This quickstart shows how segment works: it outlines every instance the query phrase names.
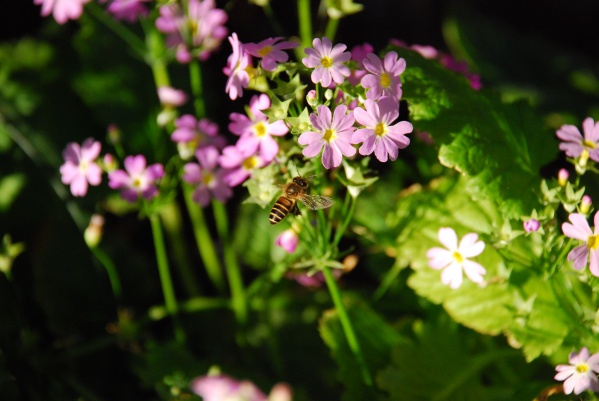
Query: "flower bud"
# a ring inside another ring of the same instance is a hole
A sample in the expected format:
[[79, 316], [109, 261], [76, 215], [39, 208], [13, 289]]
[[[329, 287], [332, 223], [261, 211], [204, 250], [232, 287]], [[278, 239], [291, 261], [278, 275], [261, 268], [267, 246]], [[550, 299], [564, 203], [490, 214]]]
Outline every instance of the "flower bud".
[[313, 107], [315, 107], [317, 104], [317, 95], [315, 90], [311, 90], [307, 93], [306, 98], [306, 100], [309, 105]]
[[326, 89], [324, 93], [324, 96], [326, 100], [331, 100], [333, 97], [333, 91], [330, 89]]
[[91, 218], [88, 226], [84, 232], [84, 237], [85, 241], [90, 248], [94, 248], [100, 243], [102, 236], [105, 220], [103, 216], [98, 214], [94, 214]]
[[280, 234], [276, 239], [275, 242], [276, 245], [282, 247], [286, 252], [291, 253], [295, 251], [297, 247], [299, 242], [299, 238], [296, 232], [292, 229], [287, 229]]
[[113, 124], [108, 125], [107, 134], [107, 138], [109, 143], [113, 145], [116, 145], [120, 143], [121, 138], [121, 134], [120, 130], [117, 125]]
[[528, 232], [537, 232], [540, 227], [540, 223], [538, 220], [534, 219], [530, 219], [530, 220], [524, 222], [523, 225], [525, 231]]
[[569, 176], [569, 172], [565, 169], [563, 168], [559, 170], [558, 175], [558, 185], [562, 186], [562, 187], [566, 186]]
[[109, 173], [117, 169], [118, 168], [118, 164], [113, 155], [109, 153], [108, 153], [104, 155], [103, 162], [103, 166], [105, 171]]
[[588, 214], [589, 211], [592, 204], [592, 200], [590, 196], [586, 195], [585, 194], [582, 198], [580, 206], [580, 212], [583, 214]]

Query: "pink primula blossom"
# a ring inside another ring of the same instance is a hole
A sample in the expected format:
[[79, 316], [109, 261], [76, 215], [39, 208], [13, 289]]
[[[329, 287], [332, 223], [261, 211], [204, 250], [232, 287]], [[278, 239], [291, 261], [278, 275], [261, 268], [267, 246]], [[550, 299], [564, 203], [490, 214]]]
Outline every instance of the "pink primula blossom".
[[141, 17], [148, 15], [148, 10], [145, 4], [151, 0], [112, 0], [106, 10], [111, 14], [117, 19], [127, 21], [131, 23], [135, 22]]
[[226, 171], [223, 177], [224, 181], [230, 186], [237, 186], [249, 178], [255, 170], [264, 166], [267, 164], [262, 158], [246, 148], [242, 148], [235, 146], [228, 146], [223, 149], [222, 154], [218, 159], [220, 164]]
[[34, 0], [34, 4], [42, 6], [41, 11], [41, 16], [47, 16], [52, 13], [53, 16], [57, 23], [62, 24], [66, 23], [69, 19], [74, 20], [79, 19], [83, 11], [83, 5], [91, 0]]
[[584, 120], [582, 124], [584, 135], [583, 137], [577, 127], [573, 125], [563, 125], [556, 133], [558, 138], [562, 140], [563, 142], [559, 144], [559, 149], [565, 152], [568, 157], [576, 158], [584, 154], [589, 158], [599, 163], [599, 122], [595, 123], [593, 119], [589, 117]]
[[591, 356], [587, 348], [583, 347], [579, 352], [573, 352], [569, 354], [569, 365], [563, 364], [556, 366], [557, 373], [554, 378], [559, 381], [564, 381], [563, 387], [565, 395], [573, 392], [577, 395], [586, 390], [590, 390], [594, 392], [599, 392], [599, 380], [596, 375], [599, 374], [599, 353], [596, 353]]
[[485, 247], [484, 242], [478, 240], [478, 235], [475, 233], [466, 234], [458, 244], [458, 238], [456, 232], [451, 228], [440, 228], [438, 234], [439, 241], [447, 248], [434, 247], [427, 251], [428, 263], [431, 268], [438, 270], [442, 269], [441, 279], [442, 283], [453, 289], [459, 288], [463, 281], [463, 272], [465, 272], [467, 277], [472, 281], [479, 284], [483, 282], [483, 276], [487, 271], [478, 263], [468, 260], [470, 258], [480, 255], [483, 251]]
[[562, 223], [562, 231], [567, 237], [584, 241], [584, 243], [570, 251], [567, 257], [569, 261], [573, 262], [573, 267], [577, 270], [583, 270], [590, 256], [590, 270], [593, 275], [599, 277], [599, 211], [594, 215], [594, 231], [592, 231], [584, 215], [577, 213], [573, 213], [568, 216], [571, 223]]
[[243, 89], [248, 87], [250, 79], [248, 71], [252, 66], [251, 56], [246, 51], [244, 45], [240, 42], [236, 33], [234, 33], [228, 38], [232, 48], [232, 53], [228, 58], [226, 67], [222, 70], [228, 78], [225, 89], [225, 92], [229, 94], [231, 101], [243, 96]]
[[162, 165], [157, 163], [146, 167], [146, 159], [142, 154], [135, 156], [129, 156], [125, 158], [124, 163], [125, 170], [115, 170], [109, 174], [109, 188], [121, 190], [121, 197], [126, 200], [132, 203], [136, 201], [140, 195], [149, 200], [158, 195], [158, 189], [155, 183], [164, 176], [164, 169]]
[[393, 125], [392, 124], [399, 116], [399, 105], [396, 100], [390, 97], [381, 97], [378, 102], [368, 99], [365, 102], [365, 110], [359, 107], [354, 108], [354, 115], [357, 122], [365, 127], [356, 130], [352, 137], [352, 144], [363, 143], [359, 150], [360, 155], [368, 155], [374, 152], [378, 160], [385, 163], [388, 159], [395, 160], [398, 155], [398, 149], [403, 149], [409, 145], [410, 139], [405, 136], [413, 130], [412, 124], [406, 121], [401, 121]]
[[70, 185], [70, 189], [73, 196], [86, 196], [89, 184], [95, 187], [101, 183], [102, 170], [96, 162], [100, 154], [101, 148], [100, 142], [96, 141], [91, 138], [87, 138], [81, 145], [73, 142], [68, 144], [63, 152], [63, 156], [65, 163], [61, 165], [60, 170], [63, 184]]
[[287, 229], [278, 235], [275, 241], [275, 245], [283, 248], [286, 252], [290, 253], [294, 253], [299, 243], [299, 238], [297, 233], [292, 229]]
[[335, 108], [334, 113], [326, 106], [322, 105], [317, 108], [318, 114], [310, 113], [310, 119], [311, 123], [315, 130], [302, 133], [298, 139], [299, 144], [308, 146], [301, 151], [305, 157], [316, 157], [322, 150], [322, 162], [325, 168], [329, 169], [338, 167], [342, 161], [342, 156], [350, 157], [356, 155], [356, 150], [351, 144], [351, 140], [354, 129], [353, 124], [355, 123], [353, 112], [347, 113], [347, 107], [344, 105], [340, 105]]
[[158, 97], [162, 105], [168, 107], [178, 107], [184, 104], [187, 100], [187, 94], [182, 90], [176, 89], [172, 87], [168, 86], [159, 86], [157, 90]]
[[374, 52], [373, 46], [367, 43], [363, 44], [354, 46], [351, 50], [351, 60], [355, 61], [358, 65], [358, 68], [352, 70], [350, 75], [348, 78], [349, 82], [354, 86], [358, 85], [363, 77], [368, 73], [364, 68], [363, 64], [363, 60], [366, 58], [367, 54]]
[[268, 397], [254, 384], [248, 380], [239, 381], [225, 375], [220, 374], [197, 377], [190, 384], [191, 391], [201, 397], [203, 401], [291, 401], [292, 397], [292, 392], [290, 386], [284, 383], [278, 383], [272, 388]]
[[185, 114], [175, 121], [176, 128], [172, 133], [171, 138], [177, 145], [180, 155], [183, 159], [187, 159], [193, 155], [197, 149], [210, 146], [214, 146], [220, 149], [224, 147], [226, 142], [224, 137], [220, 136], [218, 125], [207, 118], [203, 118], [198, 121], [193, 115]]
[[280, 120], [269, 123], [268, 117], [260, 111], [270, 107], [270, 100], [267, 95], [263, 94], [259, 96], [253, 96], [250, 102], [250, 117], [240, 113], [231, 113], [230, 118], [229, 130], [233, 133], [240, 136], [236, 146], [245, 149], [250, 153], [259, 153], [265, 163], [270, 163], [275, 157], [279, 151], [279, 147], [273, 136], [284, 136], [289, 130], [283, 120]]
[[223, 181], [224, 172], [218, 164], [218, 159], [219, 153], [217, 148], [210, 146], [196, 151], [196, 157], [199, 163], [188, 163], [184, 165], [184, 171], [183, 180], [188, 183], [195, 186], [195, 189], [192, 196], [193, 201], [199, 204], [203, 207], [207, 207], [212, 197], [223, 203], [232, 196], [232, 189]]
[[302, 63], [309, 68], [314, 68], [311, 77], [313, 83], [321, 83], [322, 86], [327, 87], [333, 82], [341, 85], [344, 81], [344, 77], [347, 77], [351, 74], [349, 68], [343, 64], [351, 58], [351, 53], [344, 50], [348, 47], [343, 44], [338, 44], [333, 47], [331, 42], [328, 38], [324, 37], [322, 39], [316, 38], [313, 41], [313, 48], [306, 48], [304, 51], [308, 57], [302, 58]]
[[258, 43], [246, 43], [245, 48], [250, 55], [262, 59], [261, 64], [262, 68], [267, 71], [273, 71], [277, 68], [277, 64], [287, 62], [289, 57], [283, 50], [292, 49], [298, 46], [298, 44], [293, 42], [279, 42], [284, 38], [280, 37], [269, 38]]
[[362, 78], [361, 83], [363, 87], [367, 89], [366, 96], [369, 99], [376, 100], [383, 96], [388, 96], [397, 101], [401, 98], [402, 94], [401, 83], [401, 75], [404, 71], [406, 67], [406, 63], [403, 58], [399, 58], [396, 52], [392, 51], [387, 53], [382, 61], [379, 57], [371, 52], [363, 61], [364, 67], [369, 73]]
[[538, 231], [540, 227], [540, 223], [539, 220], [535, 219], [530, 219], [528, 220], [523, 222], [523, 227], [524, 229], [527, 233], [534, 232]]

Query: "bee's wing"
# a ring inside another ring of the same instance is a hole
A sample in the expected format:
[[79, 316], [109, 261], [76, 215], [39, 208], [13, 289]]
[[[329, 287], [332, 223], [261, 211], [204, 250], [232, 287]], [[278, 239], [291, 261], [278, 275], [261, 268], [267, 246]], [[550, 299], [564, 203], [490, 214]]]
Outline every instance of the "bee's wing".
[[299, 199], [302, 203], [311, 209], [314, 210], [322, 209], [330, 207], [335, 201], [331, 198], [326, 196], [316, 195], [311, 195], [305, 194], [301, 196], [300, 195]]

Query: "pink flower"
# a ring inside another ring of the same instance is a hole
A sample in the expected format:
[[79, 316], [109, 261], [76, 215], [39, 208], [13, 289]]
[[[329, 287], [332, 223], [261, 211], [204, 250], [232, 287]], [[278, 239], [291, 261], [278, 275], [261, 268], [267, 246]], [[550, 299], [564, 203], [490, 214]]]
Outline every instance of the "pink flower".
[[292, 229], [287, 229], [277, 236], [275, 241], [275, 245], [283, 248], [286, 252], [290, 253], [294, 253], [299, 243], [299, 238], [296, 232]]
[[166, 42], [171, 46], [178, 48], [177, 58], [178, 62], [187, 62], [194, 54], [201, 60], [206, 60], [214, 50], [218, 48], [227, 34], [227, 28], [223, 25], [227, 20], [227, 15], [223, 10], [215, 8], [214, 0], [189, 0], [187, 7], [184, 11], [178, 4], [167, 4], [159, 7], [160, 14], [155, 23], [158, 30], [169, 35]]
[[538, 231], [540, 227], [540, 223], [538, 220], [534, 219], [529, 219], [523, 223], [523, 227], [526, 232], [534, 232]]
[[62, 24], [66, 23], [69, 19], [74, 20], [78, 19], [81, 15], [83, 11], [83, 5], [90, 0], [34, 0], [34, 4], [38, 5], [42, 4], [41, 15], [44, 16], [48, 16], [51, 12], [57, 23]]
[[268, 123], [268, 117], [260, 111], [270, 107], [270, 100], [267, 95], [263, 94], [259, 96], [253, 96], [250, 102], [250, 113], [254, 114], [249, 117], [243, 114], [237, 113], [231, 113], [230, 118], [229, 130], [240, 137], [236, 145], [240, 148], [246, 149], [250, 153], [254, 153], [259, 152], [265, 163], [270, 163], [275, 157], [279, 150], [279, 146], [272, 136], [284, 136], [289, 130], [283, 120], [279, 120], [272, 123]]
[[559, 381], [564, 381], [563, 387], [565, 395], [573, 392], [577, 395], [586, 390], [590, 390], [595, 392], [599, 392], [599, 382], [597, 375], [599, 372], [599, 353], [596, 353], [591, 356], [587, 348], [583, 347], [579, 353], [573, 352], [569, 354], [569, 361], [570, 365], [561, 364], [555, 367], [557, 372], [554, 378]]
[[457, 289], [461, 286], [463, 279], [462, 271], [464, 271], [469, 279], [476, 283], [483, 283], [483, 274], [486, 274], [486, 270], [479, 264], [467, 259], [477, 256], [483, 252], [485, 246], [484, 242], [478, 241], [478, 235], [474, 233], [465, 234], [458, 246], [458, 239], [455, 231], [451, 228], [440, 228], [438, 234], [439, 241], [448, 249], [437, 247], [432, 248], [427, 251], [428, 263], [431, 268], [439, 270], [443, 269], [441, 280], [443, 284], [448, 285], [453, 289]]
[[220, 149], [225, 146], [225, 138], [219, 135], [219, 128], [217, 124], [206, 118], [203, 118], [198, 121], [193, 115], [187, 114], [177, 119], [175, 122], [176, 129], [172, 133], [171, 138], [177, 145], [180, 154], [183, 159], [187, 159], [193, 155], [197, 149], [210, 146], [214, 146]]
[[366, 98], [376, 100], [383, 96], [388, 96], [397, 101], [401, 98], [402, 94], [400, 73], [403, 73], [406, 67], [406, 63], [403, 58], [399, 58], [396, 52], [392, 51], [386, 54], [383, 61], [377, 56], [371, 53], [363, 61], [364, 67], [371, 73], [364, 76], [361, 81], [363, 87], [367, 89]]
[[247, 68], [251, 66], [251, 57], [245, 50], [244, 45], [240, 42], [236, 33], [234, 33], [229, 37], [229, 41], [232, 47], [232, 54], [228, 57], [227, 64], [223, 71], [228, 78], [225, 90], [229, 95], [232, 101], [243, 95], [243, 88], [248, 88], [250, 77]]
[[148, 2], [150, 0], [112, 0], [110, 4], [107, 9], [108, 12], [113, 15], [116, 19], [120, 20], [124, 20], [132, 23], [136, 21], [139, 17], [148, 15], [148, 11], [144, 3]]
[[302, 59], [302, 63], [309, 68], [315, 68], [311, 75], [312, 83], [321, 83], [321, 86], [328, 87], [333, 81], [338, 84], [344, 83], [344, 77], [347, 77], [351, 74], [349, 68], [343, 64], [351, 58], [351, 52], [344, 52], [347, 46], [343, 44], [338, 44], [333, 47], [331, 41], [327, 38], [323, 36], [322, 40], [317, 38], [313, 40], [313, 48], [306, 48], [305, 53], [309, 56]]
[[73, 196], [85, 196], [88, 189], [88, 184], [95, 186], [99, 185], [101, 181], [102, 171], [100, 167], [95, 161], [99, 156], [101, 149], [101, 143], [90, 138], [87, 138], [81, 146], [73, 142], [68, 144], [63, 152], [63, 156], [65, 163], [61, 165], [60, 170], [63, 184], [70, 184], [70, 189]]
[[157, 92], [160, 102], [163, 106], [172, 107], [177, 107], [183, 105], [187, 100], [187, 96], [185, 92], [174, 88], [169, 86], [161, 86], [157, 88]]
[[238, 381], [224, 375], [215, 375], [211, 376], [205, 376], [199, 377], [193, 380], [190, 385], [192, 392], [202, 397], [202, 401], [267, 401], [266, 395], [255, 385], [248, 381]]
[[276, 43], [283, 39], [282, 37], [277, 37], [275, 38], [270, 38], [262, 41], [257, 44], [253, 43], [249, 43], [245, 45], [246, 51], [251, 55], [262, 59], [261, 65], [264, 70], [273, 71], [277, 68], [277, 63], [283, 63], [287, 61], [289, 57], [283, 50], [295, 48], [299, 44], [292, 42], [284, 42]]
[[157, 163], [146, 167], [146, 159], [142, 154], [135, 156], [127, 156], [124, 161], [125, 170], [115, 170], [109, 174], [109, 187], [113, 189], [120, 189], [122, 198], [132, 203], [136, 201], [140, 195], [149, 200], [157, 195], [158, 190], [155, 184], [164, 174], [164, 169], [162, 165]]
[[352, 143], [356, 144], [364, 142], [358, 151], [362, 155], [368, 155], [374, 152], [378, 160], [382, 162], [386, 162], [388, 158], [395, 161], [398, 155], [398, 149], [402, 149], [408, 146], [411, 141], [405, 136], [413, 130], [412, 124], [406, 121], [401, 121], [394, 125], [390, 125], [399, 117], [398, 103], [394, 98], [388, 97], [380, 97], [378, 103], [368, 98], [365, 102], [366, 111], [358, 106], [354, 110], [354, 115], [358, 123], [362, 124], [365, 128], [357, 129], [352, 136]]
[[253, 174], [254, 170], [262, 167], [266, 164], [262, 158], [245, 148], [240, 148], [236, 146], [228, 146], [223, 149], [222, 155], [218, 159], [221, 166], [227, 170], [223, 178], [226, 183], [230, 186], [236, 186], [240, 184], [250, 177]]
[[558, 138], [562, 140], [563, 142], [559, 144], [559, 149], [565, 152], [567, 156], [575, 158], [580, 156], [584, 153], [594, 161], [599, 162], [599, 122], [595, 123], [593, 119], [589, 117], [584, 120], [582, 124], [584, 135], [584, 139], [577, 127], [572, 125], [563, 125], [556, 133]]
[[594, 215], [594, 231], [591, 231], [590, 227], [584, 215], [577, 213], [573, 213], [568, 216], [571, 223], [562, 223], [562, 231], [567, 237], [580, 240], [586, 243], [577, 247], [570, 251], [567, 257], [569, 261], [573, 262], [573, 267], [577, 270], [582, 270], [586, 265], [590, 254], [590, 270], [593, 275], [599, 277], [599, 211]]
[[321, 105], [317, 110], [318, 114], [310, 113], [310, 122], [316, 131], [309, 131], [302, 133], [298, 139], [299, 144], [304, 145], [309, 145], [301, 151], [305, 157], [316, 157], [324, 147], [322, 154], [322, 162], [324, 167], [328, 169], [337, 167], [341, 164], [342, 156], [350, 157], [355, 155], [356, 150], [350, 143], [352, 135], [354, 131], [353, 124], [355, 123], [353, 112], [346, 113], [348, 108], [344, 105], [340, 105], [336, 107], [333, 115], [328, 107]]
[[208, 206], [211, 196], [223, 203], [232, 196], [232, 189], [223, 181], [224, 171], [218, 168], [218, 159], [219, 153], [217, 148], [210, 146], [196, 151], [196, 157], [200, 163], [187, 163], [184, 167], [184, 171], [183, 180], [196, 187], [192, 196], [193, 201], [204, 207]]
[[357, 63], [359, 67], [358, 69], [352, 70], [350, 75], [348, 78], [349, 82], [354, 86], [358, 85], [363, 77], [367, 74], [367, 71], [363, 69], [363, 61], [366, 57], [368, 53], [372, 53], [374, 51], [373, 46], [367, 43], [362, 44], [354, 46], [351, 50], [351, 59]]

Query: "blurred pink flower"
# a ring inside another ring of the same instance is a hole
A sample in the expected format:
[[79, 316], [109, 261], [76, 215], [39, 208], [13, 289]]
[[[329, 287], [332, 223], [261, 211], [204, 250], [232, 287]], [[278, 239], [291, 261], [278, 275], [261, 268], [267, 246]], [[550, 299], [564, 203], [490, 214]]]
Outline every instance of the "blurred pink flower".
[[187, 101], [187, 97], [186, 93], [182, 90], [176, 89], [172, 87], [168, 86], [161, 86], [157, 88], [157, 92], [160, 102], [163, 106], [176, 107], [183, 105]]
[[188, 183], [195, 186], [195, 189], [192, 196], [193, 201], [204, 207], [208, 206], [211, 197], [212, 197], [223, 203], [232, 196], [232, 189], [223, 181], [224, 171], [219, 168], [218, 161], [219, 152], [216, 147], [210, 146], [196, 150], [196, 157], [199, 163], [188, 163], [184, 165], [184, 171], [183, 180]]
[[403, 149], [409, 145], [410, 139], [405, 136], [413, 130], [412, 124], [406, 121], [401, 121], [394, 125], [390, 125], [399, 117], [399, 105], [395, 99], [390, 97], [381, 97], [378, 102], [368, 99], [365, 102], [365, 110], [359, 107], [354, 108], [354, 114], [356, 121], [366, 127], [357, 129], [352, 136], [352, 144], [363, 143], [359, 150], [360, 155], [368, 155], [374, 152], [378, 160], [385, 163], [389, 159], [393, 161], [398, 157], [398, 149]]
[[403, 58], [399, 58], [396, 52], [392, 51], [387, 53], [382, 61], [379, 57], [372, 53], [368, 54], [367, 58], [363, 60], [364, 67], [370, 74], [365, 75], [361, 81], [362, 86], [367, 89], [366, 96], [369, 99], [376, 100], [383, 96], [389, 96], [398, 102], [402, 95], [401, 83], [401, 79], [400, 75], [405, 71], [406, 63]]
[[262, 59], [261, 64], [262, 68], [267, 71], [274, 71], [277, 67], [277, 63], [283, 63], [287, 61], [290, 56], [282, 50], [292, 49], [298, 46], [298, 44], [293, 42], [279, 42], [284, 38], [280, 37], [269, 38], [258, 43], [249, 43], [245, 44], [246, 51], [251, 55]]
[[178, 150], [183, 159], [187, 159], [193, 155], [197, 149], [210, 146], [214, 146], [221, 150], [225, 146], [226, 142], [225, 138], [219, 134], [219, 128], [217, 124], [206, 118], [203, 118], [198, 121], [193, 115], [185, 114], [175, 121], [176, 128], [171, 135], [171, 140], [177, 143]]
[[262, 158], [245, 148], [240, 148], [236, 146], [228, 146], [223, 149], [222, 155], [218, 159], [221, 166], [226, 169], [223, 179], [230, 186], [236, 186], [240, 184], [250, 177], [253, 174], [254, 170], [262, 167], [266, 164]]
[[523, 227], [526, 232], [534, 232], [538, 231], [540, 227], [540, 223], [538, 220], [534, 219], [530, 219], [524, 222], [523, 223]]
[[299, 238], [296, 232], [292, 229], [287, 229], [278, 235], [275, 241], [275, 245], [283, 248], [286, 252], [290, 253], [294, 253], [299, 243]]
[[234, 33], [228, 38], [232, 48], [232, 54], [228, 57], [227, 64], [223, 71], [228, 78], [226, 85], [225, 92], [229, 94], [231, 101], [243, 96], [243, 88], [247, 88], [249, 84], [250, 78], [248, 71], [246, 69], [251, 66], [251, 57], [245, 50], [244, 45], [240, 42], [236, 33]]
[[587, 348], [583, 347], [580, 352], [573, 352], [569, 354], [569, 361], [570, 365], [562, 364], [556, 366], [557, 373], [554, 378], [559, 381], [564, 381], [563, 387], [565, 395], [573, 392], [577, 395], [586, 390], [590, 390], [595, 392], [599, 392], [599, 380], [596, 375], [599, 374], [599, 353], [596, 353], [591, 356]]
[[562, 223], [562, 231], [567, 237], [584, 241], [585, 243], [571, 250], [567, 257], [569, 261], [573, 262], [573, 267], [577, 270], [583, 270], [590, 256], [590, 262], [589, 269], [594, 276], [599, 277], [599, 211], [594, 215], [594, 231], [592, 231], [584, 215], [577, 213], [573, 213], [568, 216], [571, 223]]
[[335, 168], [341, 164], [342, 156], [350, 157], [355, 155], [356, 150], [351, 144], [351, 140], [354, 129], [353, 125], [355, 121], [353, 112], [347, 113], [347, 106], [341, 105], [336, 107], [333, 114], [328, 107], [322, 105], [317, 108], [317, 114], [311, 113], [310, 118], [311, 123], [316, 131], [308, 131], [301, 134], [298, 139], [298, 143], [302, 145], [308, 145], [302, 152], [305, 157], [316, 157], [322, 150], [322, 162], [324, 167], [328, 169]]
[[157, 163], [146, 167], [146, 159], [143, 155], [127, 156], [124, 161], [125, 171], [120, 169], [109, 173], [109, 187], [113, 189], [120, 189], [122, 198], [132, 203], [136, 201], [140, 195], [149, 200], [158, 195], [158, 190], [155, 184], [158, 180], [164, 176], [164, 169], [162, 165]]
[[573, 157], [573, 158], [581, 156], [586, 151], [589, 158], [599, 163], [599, 122], [595, 123], [593, 119], [589, 117], [584, 120], [582, 124], [584, 135], [583, 137], [577, 127], [573, 125], [563, 125], [556, 133], [557, 137], [563, 141], [563, 142], [559, 144], [559, 149], [565, 152], [568, 157]]
[[90, 0], [34, 0], [34, 4], [42, 6], [41, 11], [41, 16], [48, 16], [51, 12], [57, 23], [62, 24], [66, 23], [69, 19], [74, 20], [79, 19], [83, 11], [83, 5]]
[[93, 186], [99, 185], [102, 177], [102, 170], [95, 160], [100, 156], [101, 146], [100, 142], [88, 138], [80, 145], [76, 143], [72, 142], [67, 145], [63, 152], [63, 156], [65, 163], [61, 165], [60, 170], [63, 184], [70, 184], [70, 189], [73, 196], [85, 196], [88, 189], [88, 183]]
[[355, 46], [350, 50], [351, 54], [351, 60], [355, 61], [358, 65], [358, 69], [352, 70], [348, 78], [349, 82], [354, 86], [358, 85], [363, 77], [368, 73], [364, 68], [363, 61], [366, 57], [368, 53], [372, 53], [374, 51], [373, 46], [367, 43], [363, 43], [365, 44]]
[[463, 272], [465, 272], [468, 278], [475, 283], [483, 283], [483, 274], [486, 274], [486, 270], [479, 264], [467, 259], [477, 256], [482, 253], [485, 247], [484, 242], [478, 240], [478, 235], [474, 233], [465, 234], [458, 246], [458, 239], [455, 231], [451, 228], [440, 228], [438, 234], [439, 241], [447, 248], [434, 247], [427, 251], [428, 263], [430, 267], [437, 270], [442, 269], [441, 280], [443, 284], [448, 285], [453, 289], [457, 289], [461, 286], [463, 279]]
[[151, 0], [112, 0], [106, 10], [118, 20], [124, 20], [132, 23], [138, 20], [139, 17], [148, 16], [148, 10], [145, 4], [143, 4]]
[[239, 381], [224, 375], [211, 375], [199, 377], [193, 380], [190, 385], [191, 391], [202, 397], [202, 401], [267, 401], [266, 395], [255, 385], [248, 381]]
[[333, 47], [331, 42], [328, 38], [324, 37], [322, 39], [316, 38], [313, 41], [313, 48], [306, 48], [304, 51], [308, 57], [302, 58], [302, 63], [309, 68], [315, 68], [311, 75], [312, 82], [316, 84], [320, 82], [322, 86], [327, 87], [333, 82], [341, 85], [344, 81], [344, 77], [347, 77], [351, 74], [349, 68], [343, 64], [351, 58], [351, 53], [344, 50], [348, 47], [344, 44], [338, 44]]

